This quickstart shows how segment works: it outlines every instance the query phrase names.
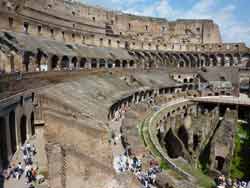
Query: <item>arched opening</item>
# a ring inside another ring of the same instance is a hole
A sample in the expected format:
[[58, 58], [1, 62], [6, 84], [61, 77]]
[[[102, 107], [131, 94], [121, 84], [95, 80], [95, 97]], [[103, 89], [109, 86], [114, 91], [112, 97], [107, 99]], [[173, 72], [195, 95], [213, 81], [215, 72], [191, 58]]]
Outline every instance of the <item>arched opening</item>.
[[97, 59], [91, 59], [91, 68], [97, 68]]
[[233, 55], [229, 54], [226, 54], [225, 56], [225, 60], [226, 66], [233, 66], [234, 60], [233, 59]]
[[122, 62], [122, 67], [125, 68], [127, 67], [127, 62], [128, 61], [124, 60]]
[[21, 118], [20, 125], [21, 139], [21, 144], [23, 145], [25, 142], [27, 138], [27, 120], [25, 115], [24, 114]]
[[34, 112], [32, 112], [31, 115], [30, 119], [31, 123], [30, 121], [31, 125], [31, 132], [32, 136], [35, 135], [35, 129], [34, 116]]
[[81, 58], [80, 64], [80, 68], [85, 68], [85, 67], [87, 60], [86, 58]]
[[179, 67], [183, 68], [185, 63], [183, 62], [185, 61], [180, 61], [179, 63]]
[[15, 153], [17, 149], [16, 134], [16, 127], [15, 116], [15, 112], [13, 111], [12, 110], [9, 114], [9, 126], [10, 130], [11, 144], [12, 154], [14, 154]]
[[186, 78], [182, 81], [185, 83], [187, 83], [188, 82]]
[[5, 119], [1, 117], [0, 120], [0, 164], [1, 162], [0, 167], [6, 168], [8, 164], [8, 153], [7, 144], [6, 127], [6, 123]]
[[77, 68], [77, 61], [78, 63], [77, 57], [73, 57], [72, 59], [72, 63], [75, 69]]
[[113, 68], [113, 62], [110, 58], [108, 61], [108, 68]]
[[30, 53], [29, 52], [25, 52], [23, 58], [23, 63], [25, 67], [25, 71], [28, 72], [29, 70], [30, 57]]
[[181, 140], [182, 141], [186, 148], [187, 150], [188, 148], [188, 133], [185, 127], [183, 126], [181, 126], [178, 131], [178, 136]]
[[51, 62], [51, 66], [52, 70], [56, 68], [57, 68], [58, 63], [59, 59], [58, 56], [54, 55], [53, 57], [52, 55]]
[[134, 67], [134, 61], [132, 59], [129, 63], [130, 68], [131, 67]]
[[250, 67], [250, 54], [246, 54], [242, 55], [242, 57], [240, 59], [240, 63], [247, 66], [245, 67], [248, 68]]
[[120, 67], [120, 62], [121, 61], [117, 60], [115, 62], [115, 67], [118, 67], [116, 68]]
[[170, 129], [166, 135], [164, 139], [165, 143], [165, 146], [168, 154], [170, 158], [177, 158], [184, 155], [182, 149], [181, 143], [179, 141], [175, 136], [173, 133], [172, 129]]
[[100, 68], [105, 68], [105, 65], [106, 63], [104, 59], [100, 59]]
[[216, 156], [217, 166], [216, 164], [216, 169], [220, 171], [222, 170], [224, 165], [225, 160], [226, 159], [220, 156]]
[[213, 67], [216, 67], [217, 65], [217, 60], [215, 55], [210, 55], [210, 61]]
[[224, 66], [225, 64], [224, 55], [222, 54], [218, 54], [217, 57], [217, 61], [219, 62], [220, 66]]
[[193, 136], [193, 150], [195, 151], [197, 148], [199, 144], [199, 136], [195, 134]]
[[69, 58], [67, 56], [63, 56], [62, 60], [61, 61], [61, 67], [64, 69], [69, 68]]

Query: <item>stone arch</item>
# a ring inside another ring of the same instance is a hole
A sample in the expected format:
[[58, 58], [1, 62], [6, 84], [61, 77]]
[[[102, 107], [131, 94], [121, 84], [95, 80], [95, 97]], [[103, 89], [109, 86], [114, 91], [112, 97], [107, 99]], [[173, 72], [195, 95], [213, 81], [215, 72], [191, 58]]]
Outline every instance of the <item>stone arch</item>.
[[34, 116], [34, 112], [32, 112], [30, 118], [31, 128], [31, 132], [32, 136], [35, 135], [35, 124], [34, 120], [35, 120]]
[[201, 54], [200, 58], [201, 62], [201, 66], [210, 66], [210, 62], [208, 56], [205, 54]]
[[[179, 55], [177, 54], [171, 54], [172, 62], [177, 65], [180, 59]], [[183, 66], [185, 64], [183, 61]]]
[[6, 127], [6, 122], [4, 118], [2, 117], [0, 117], [0, 164], [1, 162], [0, 167], [6, 168], [8, 164], [8, 152], [7, 143], [7, 139], [6, 132], [7, 134]]
[[57, 68], [59, 59], [59, 57], [55, 55], [53, 55], [51, 59], [51, 66], [52, 70], [56, 68]]
[[128, 60], [123, 60], [122, 63], [122, 67], [125, 68], [126, 68], [128, 64], [127, 61]]
[[24, 70], [25, 69], [24, 71], [28, 72], [29, 71], [30, 59], [31, 53], [29, 52], [24, 52], [23, 59]]
[[97, 59], [93, 58], [91, 60], [91, 68], [97, 68]]
[[224, 170], [223, 169], [224, 164], [225, 162], [225, 158], [221, 156], [216, 156], [215, 160], [217, 161], [216, 169], [220, 171]]
[[106, 63], [105, 59], [100, 59], [99, 63], [100, 61], [100, 68], [105, 68], [106, 67]]
[[107, 62], [107, 67], [109, 68], [113, 68], [113, 60], [111, 59], [110, 58]]
[[164, 53], [163, 56], [166, 63], [167, 64], [171, 64], [172, 62], [171, 58], [169, 53]]
[[231, 54], [226, 54], [225, 57], [225, 65], [228, 66], [233, 66], [233, 60], [234, 62], [233, 58], [233, 55]]
[[77, 67], [78, 60], [77, 57], [73, 57], [71, 61], [72, 63], [74, 68], [78, 68]]
[[116, 61], [115, 59], [115, 67], [118, 68], [119, 68], [121, 64], [120, 62], [121, 61], [117, 59]]
[[171, 128], [170, 128], [166, 135], [164, 139], [165, 143], [165, 145], [168, 155], [170, 158], [174, 158], [183, 157], [184, 155], [182, 146], [180, 142], [176, 137], [173, 132]]
[[85, 68], [87, 60], [84, 56], [83, 58], [81, 58], [80, 62], [80, 66], [81, 70], [83, 68]]
[[218, 62], [220, 66], [224, 66], [225, 65], [224, 56], [223, 54], [217, 54], [217, 62]]
[[9, 126], [10, 130], [11, 146], [12, 154], [14, 154], [16, 152], [17, 148], [16, 133], [16, 122], [15, 118], [16, 118], [14, 110], [13, 112], [12, 110], [9, 114]]
[[209, 56], [210, 62], [214, 68], [215, 67], [218, 65], [218, 64], [216, 56], [213, 54], [212, 54]]
[[187, 56], [189, 59], [191, 68], [195, 68], [196, 66], [196, 61], [193, 55], [191, 54], [187, 54]]
[[182, 60], [180, 60], [179, 63], [179, 67], [181, 68], [185, 67], [185, 62]]
[[68, 56], [63, 56], [61, 62], [61, 68], [66, 69], [64, 68], [69, 68], [69, 60]]
[[199, 63], [200, 59], [198, 54], [193, 54], [193, 57], [195, 61], [196, 66], [195, 64], [196, 67], [200, 67], [200, 61]]
[[186, 148], [187, 150], [188, 148], [188, 143], [189, 137], [188, 132], [184, 126], [181, 126], [178, 130], [178, 136], [183, 143]]
[[36, 65], [37, 67], [36, 68], [40, 71], [41, 71], [41, 67], [42, 59], [45, 58], [46, 58], [46, 54], [44, 54], [39, 48], [38, 51], [36, 55]]
[[135, 63], [134, 64], [134, 60], [130, 60], [129, 65], [129, 67], [134, 67]]
[[233, 56], [235, 66], [236, 65], [240, 64], [240, 54], [238, 53], [235, 53]]
[[186, 56], [185, 54], [180, 54], [181, 59], [183, 59], [185, 63], [185, 67], [189, 67], [191, 64], [189, 61], [189, 60]]
[[248, 53], [246, 53], [242, 55], [240, 59], [240, 63], [243, 64], [248, 68], [250, 67], [250, 54]]
[[24, 114], [21, 118], [20, 124], [21, 142], [22, 146], [24, 144], [27, 138], [27, 119], [25, 115]]

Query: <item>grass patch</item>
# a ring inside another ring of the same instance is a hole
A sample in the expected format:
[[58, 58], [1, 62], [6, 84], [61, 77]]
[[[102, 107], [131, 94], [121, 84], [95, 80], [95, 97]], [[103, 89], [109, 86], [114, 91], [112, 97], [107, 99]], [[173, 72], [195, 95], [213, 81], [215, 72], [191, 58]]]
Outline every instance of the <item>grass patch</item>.
[[160, 168], [163, 170], [169, 170], [170, 168], [170, 166], [164, 161], [166, 160], [161, 160], [160, 163]]
[[250, 130], [249, 125], [240, 124], [240, 122], [237, 126], [237, 132], [235, 140], [235, 147], [234, 154], [233, 158], [231, 162], [230, 171], [232, 179], [243, 179], [248, 178], [250, 177], [250, 173], [249, 169], [250, 163], [249, 157], [250, 153]]

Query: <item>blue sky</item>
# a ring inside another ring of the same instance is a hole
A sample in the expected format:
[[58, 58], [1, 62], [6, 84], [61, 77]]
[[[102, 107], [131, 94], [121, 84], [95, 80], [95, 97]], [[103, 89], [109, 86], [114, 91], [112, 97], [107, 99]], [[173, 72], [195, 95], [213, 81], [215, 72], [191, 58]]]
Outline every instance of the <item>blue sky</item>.
[[244, 42], [250, 47], [250, 9], [249, 0], [80, 0], [81, 2], [93, 5], [98, 5], [110, 9], [115, 10], [119, 10], [125, 12], [134, 14], [147, 16], [160, 17], [165, 18], [169, 20], [174, 20], [179, 18], [194, 19], [213, 19], [220, 27], [221, 32], [222, 36], [224, 42]]

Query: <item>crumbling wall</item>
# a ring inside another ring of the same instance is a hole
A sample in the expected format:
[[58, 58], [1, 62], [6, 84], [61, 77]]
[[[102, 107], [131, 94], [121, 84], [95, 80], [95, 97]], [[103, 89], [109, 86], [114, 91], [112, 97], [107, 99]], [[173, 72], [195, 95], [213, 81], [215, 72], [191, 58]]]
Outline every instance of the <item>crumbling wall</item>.
[[218, 174], [222, 173], [225, 175], [229, 175], [230, 169], [230, 162], [233, 155], [234, 147], [234, 141], [236, 132], [237, 120], [238, 116], [236, 111], [227, 109], [226, 114], [225, 112], [224, 118], [221, 122], [219, 127], [216, 132], [211, 142], [210, 164], [210, 169], [212, 173]]

